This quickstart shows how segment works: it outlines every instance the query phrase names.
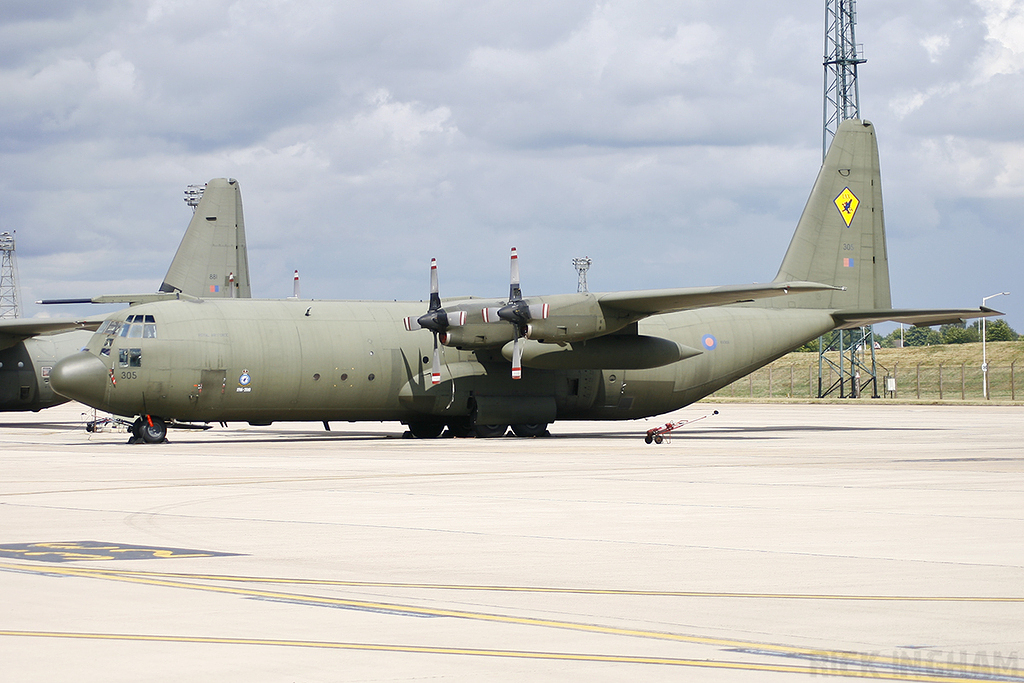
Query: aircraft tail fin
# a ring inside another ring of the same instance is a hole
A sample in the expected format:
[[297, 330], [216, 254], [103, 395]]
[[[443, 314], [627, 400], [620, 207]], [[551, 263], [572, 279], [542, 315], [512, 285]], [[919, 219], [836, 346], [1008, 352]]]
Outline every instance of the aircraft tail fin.
[[178, 292], [202, 298], [250, 298], [251, 292], [240, 187], [235, 179], [211, 179], [207, 184], [191, 221], [160, 288], [159, 292]]
[[874, 127], [868, 121], [848, 120], [842, 122], [829, 149], [775, 281], [810, 281], [845, 287], [845, 291], [825, 291], [802, 294], [766, 302], [770, 307], [879, 310], [891, 308], [891, 300], [878, 151]]

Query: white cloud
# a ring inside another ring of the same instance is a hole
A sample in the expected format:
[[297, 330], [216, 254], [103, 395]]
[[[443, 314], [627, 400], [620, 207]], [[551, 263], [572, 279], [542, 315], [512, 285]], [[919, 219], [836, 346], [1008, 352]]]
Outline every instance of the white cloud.
[[[769, 12], [753, 0], [656, 4], [590, 0], [373, 4], [311, 0], [141, 0], [40, 5], [0, 17], [0, 212], [3, 228], [18, 229], [22, 280], [39, 295], [62, 296], [60, 280], [75, 282], [75, 295], [156, 285], [189, 217], [180, 195], [185, 185], [223, 175], [242, 183], [256, 293], [287, 296], [293, 267], [303, 268], [303, 291], [327, 297], [419, 298], [430, 256], [442, 258], [451, 292], [501, 293], [508, 247], [517, 242], [529, 291], [571, 291], [576, 279], [568, 259], [587, 253], [595, 260], [589, 276], [593, 289], [739, 282], [773, 277], [820, 162], [822, 12], [804, 3], [775, 3]], [[1014, 289], [995, 274], [1018, 271], [1012, 249], [989, 250], [992, 266], [965, 284], [950, 276], [935, 282], [933, 261], [969, 255], [969, 225], [1021, 236], [1024, 96], [1020, 2], [939, 3], [910, 0], [859, 7], [858, 41], [866, 44], [870, 60], [860, 71], [864, 112], [878, 126], [898, 300], [913, 305], [966, 305], [964, 288]]]

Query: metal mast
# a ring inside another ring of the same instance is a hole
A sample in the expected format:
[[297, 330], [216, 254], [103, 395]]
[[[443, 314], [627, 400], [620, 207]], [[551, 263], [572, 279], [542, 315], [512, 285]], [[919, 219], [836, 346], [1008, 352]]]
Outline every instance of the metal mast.
[[[826, 0], [825, 5], [823, 128], [822, 156], [823, 160], [842, 121], [861, 118], [857, 66], [865, 62], [862, 45], [858, 45], [855, 38], [856, 0]], [[818, 397], [824, 397], [838, 390], [840, 397], [859, 398], [865, 388], [870, 388], [871, 397], [879, 398], [874, 345], [873, 327], [868, 326], [849, 331], [839, 330], [828, 336], [819, 337], [819, 360]], [[829, 387], [825, 388], [824, 371], [828, 367], [830, 376], [834, 370], [838, 377]], [[826, 354], [832, 351], [836, 360]], [[870, 351], [870, 361], [866, 357], [866, 351]]]
[[206, 187], [206, 183], [201, 185], [188, 185], [185, 191], [184, 201], [192, 210], [194, 214], [200, 201]]
[[20, 314], [16, 263], [15, 256], [15, 236], [8, 232], [2, 232], [0, 236], [0, 319], [18, 318]]
[[860, 117], [859, 86], [857, 80], [857, 66], [867, 61], [862, 56], [863, 46], [857, 44], [855, 38], [856, 0], [825, 0], [824, 79], [823, 128], [822, 155], [823, 159], [841, 121]]
[[592, 263], [592, 259], [589, 257], [584, 257], [580, 258], [574, 258], [572, 262], [578, 273], [578, 293], [584, 293], [588, 292], [586, 274]]

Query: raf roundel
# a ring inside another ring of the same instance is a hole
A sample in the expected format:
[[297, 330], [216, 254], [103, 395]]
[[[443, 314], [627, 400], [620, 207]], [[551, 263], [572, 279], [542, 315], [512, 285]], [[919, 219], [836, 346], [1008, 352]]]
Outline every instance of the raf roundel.
[[714, 350], [717, 346], [717, 340], [713, 335], [709, 334], [705, 334], [702, 338], [701, 342], [703, 350]]

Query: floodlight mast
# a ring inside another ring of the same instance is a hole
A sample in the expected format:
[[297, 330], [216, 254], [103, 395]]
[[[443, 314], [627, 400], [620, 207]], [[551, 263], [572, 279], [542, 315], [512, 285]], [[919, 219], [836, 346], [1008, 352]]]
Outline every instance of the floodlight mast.
[[867, 61], [862, 56], [863, 46], [857, 44], [855, 38], [856, 0], [826, 0], [824, 59], [823, 143], [822, 152], [823, 159], [841, 121], [860, 118], [859, 86], [857, 80], [857, 66]]
[[580, 258], [573, 258], [572, 263], [578, 273], [578, 287], [577, 291], [580, 293], [584, 293], [588, 292], [588, 288], [586, 274], [592, 263], [592, 259], [589, 257], [584, 257]]
[[[988, 384], [988, 365], [987, 360], [986, 337], [987, 332], [986, 327], [986, 317], [981, 317], [981, 331], [983, 354], [982, 372], [983, 378], [983, 396], [986, 400], [989, 399]], [[985, 307], [989, 299], [1010, 294], [1010, 292], [1000, 292], [995, 294], [982, 298], [982, 307]]]
[[200, 185], [189, 185], [186, 187], [184, 201], [192, 210], [194, 214], [196, 210], [207, 184], [202, 184]]
[[13, 233], [3, 232], [0, 236], [0, 319], [20, 318], [19, 298], [15, 252], [15, 238]]

